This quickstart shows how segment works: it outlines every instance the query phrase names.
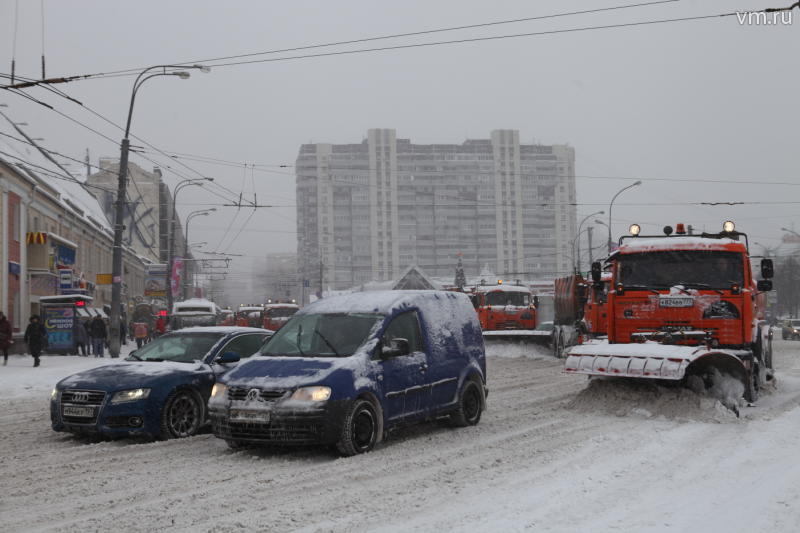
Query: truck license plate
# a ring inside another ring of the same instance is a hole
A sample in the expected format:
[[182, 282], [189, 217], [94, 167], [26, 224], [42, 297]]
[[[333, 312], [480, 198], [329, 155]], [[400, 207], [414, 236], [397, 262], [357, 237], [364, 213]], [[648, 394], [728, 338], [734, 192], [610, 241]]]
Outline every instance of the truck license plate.
[[63, 406], [63, 410], [62, 412], [64, 416], [78, 417], [91, 418], [94, 416], [94, 407], [88, 406]]
[[268, 423], [270, 420], [270, 411], [238, 410], [231, 410], [230, 415], [231, 421], [236, 422], [263, 423]]
[[660, 307], [669, 307], [673, 308], [678, 307], [692, 307], [694, 304], [694, 299], [691, 297], [661, 297], [659, 300]]

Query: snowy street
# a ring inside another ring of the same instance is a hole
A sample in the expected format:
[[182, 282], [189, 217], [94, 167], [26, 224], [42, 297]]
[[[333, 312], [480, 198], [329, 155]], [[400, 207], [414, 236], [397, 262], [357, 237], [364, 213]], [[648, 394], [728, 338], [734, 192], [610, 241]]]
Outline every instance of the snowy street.
[[289, 531], [529, 530], [544, 531], [795, 531], [800, 519], [800, 408], [800, 342], [775, 340], [778, 387], [763, 394], [757, 406], [744, 408], [740, 420], [711, 400], [698, 398], [688, 391], [659, 389], [637, 390], [618, 383], [596, 382], [588, 389], [586, 378], [562, 375], [563, 361], [553, 359], [542, 349], [495, 345], [488, 347], [488, 409], [477, 427], [456, 429], [427, 423], [395, 434], [369, 454], [343, 459], [327, 449], [232, 450], [212, 435], [156, 443], [126, 440], [93, 442], [50, 430], [48, 394], [58, 378], [100, 363], [92, 358], [45, 356], [42, 368], [32, 369], [30, 357], [15, 356], [0, 371], [2, 413], [0, 417], [0, 461], [3, 483], [0, 523], [5, 531], [154, 531]]

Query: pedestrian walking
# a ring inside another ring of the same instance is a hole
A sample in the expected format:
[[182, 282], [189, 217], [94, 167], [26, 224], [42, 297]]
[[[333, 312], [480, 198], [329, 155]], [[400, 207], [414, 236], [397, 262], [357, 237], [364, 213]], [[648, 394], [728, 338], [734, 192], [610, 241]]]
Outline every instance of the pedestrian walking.
[[104, 349], [108, 334], [106, 324], [100, 316], [95, 316], [90, 325], [90, 334], [93, 351], [95, 357], [104, 357]]
[[155, 337], [158, 337], [166, 333], [166, 329], [167, 323], [166, 318], [162, 316], [159, 316], [155, 324]]
[[120, 321], [120, 337], [121, 345], [127, 345], [127, 340], [126, 342], [127, 334], [127, 327], [123, 316]]
[[83, 322], [76, 318], [74, 325], [74, 336], [77, 354], [86, 357], [87, 355], [87, 346], [89, 343], [89, 338], [87, 330]]
[[34, 367], [40, 366], [40, 357], [42, 350], [47, 346], [47, 331], [40, 321], [39, 316], [34, 314], [30, 317], [29, 322], [24, 335], [24, 340], [28, 346], [30, 352], [34, 359]]
[[141, 348], [146, 342], [149, 334], [147, 324], [143, 322], [135, 322], [133, 325], [134, 331], [134, 335], [137, 345], [137, 349]]
[[87, 354], [89, 355], [93, 354], [93, 347], [91, 341], [91, 320], [87, 320], [83, 321], [83, 326], [85, 330], [86, 334], [86, 338], [88, 339], [87, 348]]
[[13, 341], [12, 337], [13, 331], [10, 323], [2, 312], [0, 312], [0, 350], [2, 350], [4, 358], [3, 366], [7, 366], [8, 356], [8, 350]]

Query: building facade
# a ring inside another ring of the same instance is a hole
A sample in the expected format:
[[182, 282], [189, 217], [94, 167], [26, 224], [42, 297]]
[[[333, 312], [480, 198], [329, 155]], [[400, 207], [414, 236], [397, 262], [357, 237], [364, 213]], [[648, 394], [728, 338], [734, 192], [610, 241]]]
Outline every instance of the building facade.
[[549, 278], [571, 272], [571, 243], [576, 227], [574, 148], [564, 145], [521, 144], [517, 130], [494, 130], [488, 139], [468, 140], [460, 144], [413, 145], [409, 139], [398, 139], [394, 129], [370, 129], [361, 144], [309, 144], [301, 146], [296, 163], [298, 266], [301, 282], [309, 285], [312, 292], [329, 289], [342, 289], [372, 281], [395, 279], [411, 265], [416, 265], [432, 276], [452, 276], [460, 253], [466, 274], [472, 277], [486, 267], [505, 277]]

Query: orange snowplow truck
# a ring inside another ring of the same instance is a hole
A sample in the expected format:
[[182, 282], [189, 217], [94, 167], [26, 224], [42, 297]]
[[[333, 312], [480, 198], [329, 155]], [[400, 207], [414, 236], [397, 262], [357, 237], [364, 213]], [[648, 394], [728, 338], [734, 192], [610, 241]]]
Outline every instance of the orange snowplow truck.
[[579, 274], [558, 278], [554, 282], [554, 324], [552, 336], [552, 345], [554, 356], [563, 357], [565, 350], [574, 345], [583, 343], [606, 335], [608, 322], [606, 305], [611, 276], [611, 272], [602, 272], [600, 283], [593, 283]]
[[500, 279], [496, 285], [477, 285], [469, 296], [476, 310], [483, 332], [484, 338], [496, 340], [525, 340], [536, 335], [537, 315], [536, 310], [537, 299], [529, 288], [523, 285], [517, 285], [503, 284]]
[[[713, 387], [715, 380], [730, 376], [742, 382], [744, 399], [753, 403], [757, 398], [759, 389], [772, 377], [772, 333], [765, 320], [766, 291], [772, 290], [773, 265], [771, 259], [762, 259], [760, 265], [761, 280], [756, 283], [751, 264], [747, 236], [737, 231], [733, 222], [727, 221], [719, 234], [688, 235], [683, 224], [677, 224], [675, 232], [667, 225], [662, 236], [639, 236], [639, 225], [631, 225], [631, 235], [622, 237], [617, 250], [606, 260], [611, 272], [611, 289], [607, 296], [608, 342], [590, 341], [566, 350], [565, 373], [676, 381], [698, 376], [707, 388]], [[592, 266], [593, 284], [601, 283], [602, 265], [596, 262]]]

